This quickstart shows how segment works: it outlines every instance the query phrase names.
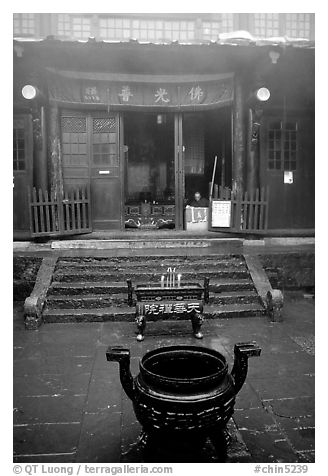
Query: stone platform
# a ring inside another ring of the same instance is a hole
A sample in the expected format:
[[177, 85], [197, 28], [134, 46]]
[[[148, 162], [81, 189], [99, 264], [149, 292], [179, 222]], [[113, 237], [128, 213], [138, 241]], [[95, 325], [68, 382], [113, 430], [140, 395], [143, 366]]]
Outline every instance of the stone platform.
[[[125, 396], [120, 385], [117, 364], [106, 362], [105, 352], [108, 345], [124, 345], [131, 349], [133, 374], [137, 372], [140, 357], [147, 351], [159, 346], [194, 343], [187, 321], [150, 322], [146, 340], [141, 343], [136, 342], [134, 323], [114, 322], [59, 324], [44, 325], [34, 332], [25, 331], [21, 302], [14, 306], [14, 461], [19, 462], [90, 462], [94, 463], [137, 462], [138, 456], [133, 452], [140, 432], [140, 427], [134, 416], [131, 403]], [[234, 442], [228, 455], [233, 462], [304, 463], [314, 461], [314, 300], [303, 298], [303, 294], [285, 294], [284, 322], [269, 322], [267, 318], [254, 317], [205, 321], [203, 326], [204, 338], [200, 344], [216, 349], [226, 355], [231, 370], [234, 343], [254, 339], [262, 348], [262, 356], [250, 362], [249, 373], [245, 384], [237, 397], [235, 411], [231, 425]]]

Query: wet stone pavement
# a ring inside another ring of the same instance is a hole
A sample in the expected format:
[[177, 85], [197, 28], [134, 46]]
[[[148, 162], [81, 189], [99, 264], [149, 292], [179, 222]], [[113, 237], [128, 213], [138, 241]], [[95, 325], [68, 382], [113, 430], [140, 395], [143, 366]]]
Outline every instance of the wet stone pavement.
[[203, 326], [204, 340], [194, 342], [189, 321], [149, 322], [144, 343], [136, 342], [134, 323], [117, 323], [45, 324], [36, 331], [25, 331], [23, 323], [22, 303], [14, 304], [14, 462], [91, 462], [95, 463], [139, 462], [138, 441], [140, 426], [134, 415], [132, 405], [121, 388], [117, 363], [106, 361], [105, 351], [108, 345], [123, 345], [130, 349], [132, 371], [134, 375], [138, 372], [138, 362], [146, 351], [165, 345], [182, 344], [198, 344], [214, 348], [226, 356], [231, 371], [233, 359], [233, 347], [236, 342], [254, 340], [262, 347], [262, 356], [249, 360], [249, 370], [246, 382], [237, 397], [234, 416], [228, 427], [233, 439], [228, 455], [228, 462], [314, 462], [314, 300], [304, 299], [302, 294], [288, 293], [285, 297], [284, 322], [272, 323], [265, 317], [213, 320], [206, 321]]

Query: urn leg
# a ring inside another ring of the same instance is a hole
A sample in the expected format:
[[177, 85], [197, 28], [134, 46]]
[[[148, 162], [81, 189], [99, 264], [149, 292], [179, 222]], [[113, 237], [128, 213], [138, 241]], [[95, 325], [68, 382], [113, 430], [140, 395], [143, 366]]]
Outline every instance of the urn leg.
[[222, 429], [222, 428], [218, 429], [214, 430], [216, 431], [212, 431], [209, 437], [212, 443], [216, 453], [217, 461], [215, 462], [225, 462], [227, 458], [227, 449], [230, 442], [231, 438], [226, 428]]
[[172, 462], [177, 463], [206, 462], [210, 462], [205, 449], [205, 435], [181, 435], [172, 433], [166, 435], [150, 433], [143, 433], [142, 438], [139, 439], [140, 445], [142, 449], [143, 459], [146, 463]]
[[198, 338], [199, 339], [203, 338], [203, 335], [201, 331], [201, 327], [203, 323], [204, 319], [204, 318], [203, 314], [194, 312], [193, 314], [192, 312], [191, 319], [194, 337]]
[[137, 340], [139, 341], [143, 341], [144, 339], [144, 333], [146, 326], [146, 319], [144, 315], [136, 315], [136, 322], [138, 331]]

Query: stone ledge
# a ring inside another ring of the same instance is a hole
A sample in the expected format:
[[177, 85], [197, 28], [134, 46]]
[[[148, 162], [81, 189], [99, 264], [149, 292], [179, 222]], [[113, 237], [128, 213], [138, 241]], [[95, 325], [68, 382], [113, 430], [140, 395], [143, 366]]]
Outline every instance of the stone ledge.
[[165, 238], [146, 238], [122, 240], [120, 239], [114, 240], [71, 240], [53, 241], [51, 244], [51, 248], [60, 250], [69, 249], [112, 249], [125, 248], [129, 249], [152, 248], [207, 248], [214, 245], [238, 247], [242, 248], [242, 240], [238, 238], [193, 238]]

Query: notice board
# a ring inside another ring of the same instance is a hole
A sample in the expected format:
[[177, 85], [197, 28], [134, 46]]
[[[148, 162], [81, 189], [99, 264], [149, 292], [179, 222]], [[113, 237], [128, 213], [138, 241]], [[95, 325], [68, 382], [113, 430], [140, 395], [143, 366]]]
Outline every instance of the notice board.
[[231, 226], [231, 201], [227, 200], [221, 200], [213, 199], [211, 205], [211, 227], [225, 227], [227, 228]]

